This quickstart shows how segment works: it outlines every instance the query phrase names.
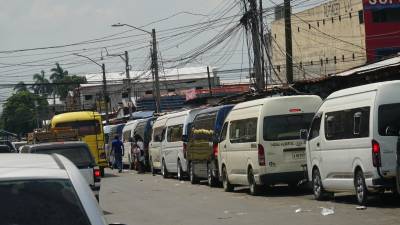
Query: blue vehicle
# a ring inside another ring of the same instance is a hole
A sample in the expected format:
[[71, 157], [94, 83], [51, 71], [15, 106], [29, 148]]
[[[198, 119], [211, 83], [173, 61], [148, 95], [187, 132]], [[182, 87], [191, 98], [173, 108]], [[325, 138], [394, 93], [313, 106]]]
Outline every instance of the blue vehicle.
[[205, 109], [199, 112], [196, 116], [192, 124], [190, 132], [188, 134], [187, 158], [189, 166], [190, 164], [189, 173], [190, 180], [192, 184], [197, 183], [203, 179], [207, 179], [209, 186], [216, 186], [220, 182], [219, 178], [218, 163], [218, 139], [226, 117], [233, 107], [233, 105], [225, 105]]

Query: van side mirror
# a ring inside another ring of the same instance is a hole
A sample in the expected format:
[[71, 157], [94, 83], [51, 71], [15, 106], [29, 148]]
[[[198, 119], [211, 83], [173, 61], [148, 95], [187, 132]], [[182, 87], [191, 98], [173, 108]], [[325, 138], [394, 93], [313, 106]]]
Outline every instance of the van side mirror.
[[308, 130], [306, 129], [301, 129], [300, 132], [300, 139], [305, 140], [307, 140], [308, 134]]

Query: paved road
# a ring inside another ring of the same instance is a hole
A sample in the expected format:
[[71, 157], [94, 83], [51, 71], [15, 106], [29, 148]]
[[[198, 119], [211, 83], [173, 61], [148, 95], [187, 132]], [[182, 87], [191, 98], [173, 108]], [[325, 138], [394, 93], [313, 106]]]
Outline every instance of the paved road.
[[[109, 222], [119, 222], [127, 224], [154, 225], [203, 225], [207, 224], [214, 225], [220, 224], [241, 225], [259, 224], [284, 225], [314, 225], [333, 224], [338, 225], [342, 224], [379, 225], [400, 224], [400, 200], [393, 199], [389, 193], [382, 198], [373, 198], [370, 206], [365, 210], [357, 210], [354, 196], [344, 195], [336, 197], [333, 201], [321, 202], [315, 201], [311, 195], [305, 191], [291, 191], [285, 187], [277, 187], [270, 190], [262, 196], [253, 197], [248, 195], [246, 188], [242, 188], [232, 193], [225, 193], [221, 188], [210, 188], [205, 185], [191, 185], [188, 181], [180, 182], [174, 179], [164, 179], [160, 176], [153, 176], [149, 174], [141, 175], [129, 171], [119, 174], [114, 171], [108, 171], [106, 177], [102, 180], [101, 199], [101, 205]], [[335, 213], [327, 216], [322, 216], [320, 207], [333, 208]], [[298, 213], [294, 212], [300, 208], [304, 211]]]

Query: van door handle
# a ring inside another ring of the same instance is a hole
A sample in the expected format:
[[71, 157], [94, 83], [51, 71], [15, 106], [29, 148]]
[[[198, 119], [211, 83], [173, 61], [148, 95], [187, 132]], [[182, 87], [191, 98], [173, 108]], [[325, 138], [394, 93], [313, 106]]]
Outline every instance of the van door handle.
[[225, 143], [224, 148], [226, 148], [226, 144]]
[[315, 145], [318, 147], [320, 147], [320, 143], [319, 142]]

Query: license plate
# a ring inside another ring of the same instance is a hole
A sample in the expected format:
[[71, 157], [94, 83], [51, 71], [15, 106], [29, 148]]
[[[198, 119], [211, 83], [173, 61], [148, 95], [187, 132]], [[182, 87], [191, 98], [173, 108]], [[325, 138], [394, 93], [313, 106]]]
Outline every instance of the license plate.
[[305, 157], [305, 152], [293, 152], [292, 154], [292, 158], [293, 160], [297, 160], [304, 159]]

